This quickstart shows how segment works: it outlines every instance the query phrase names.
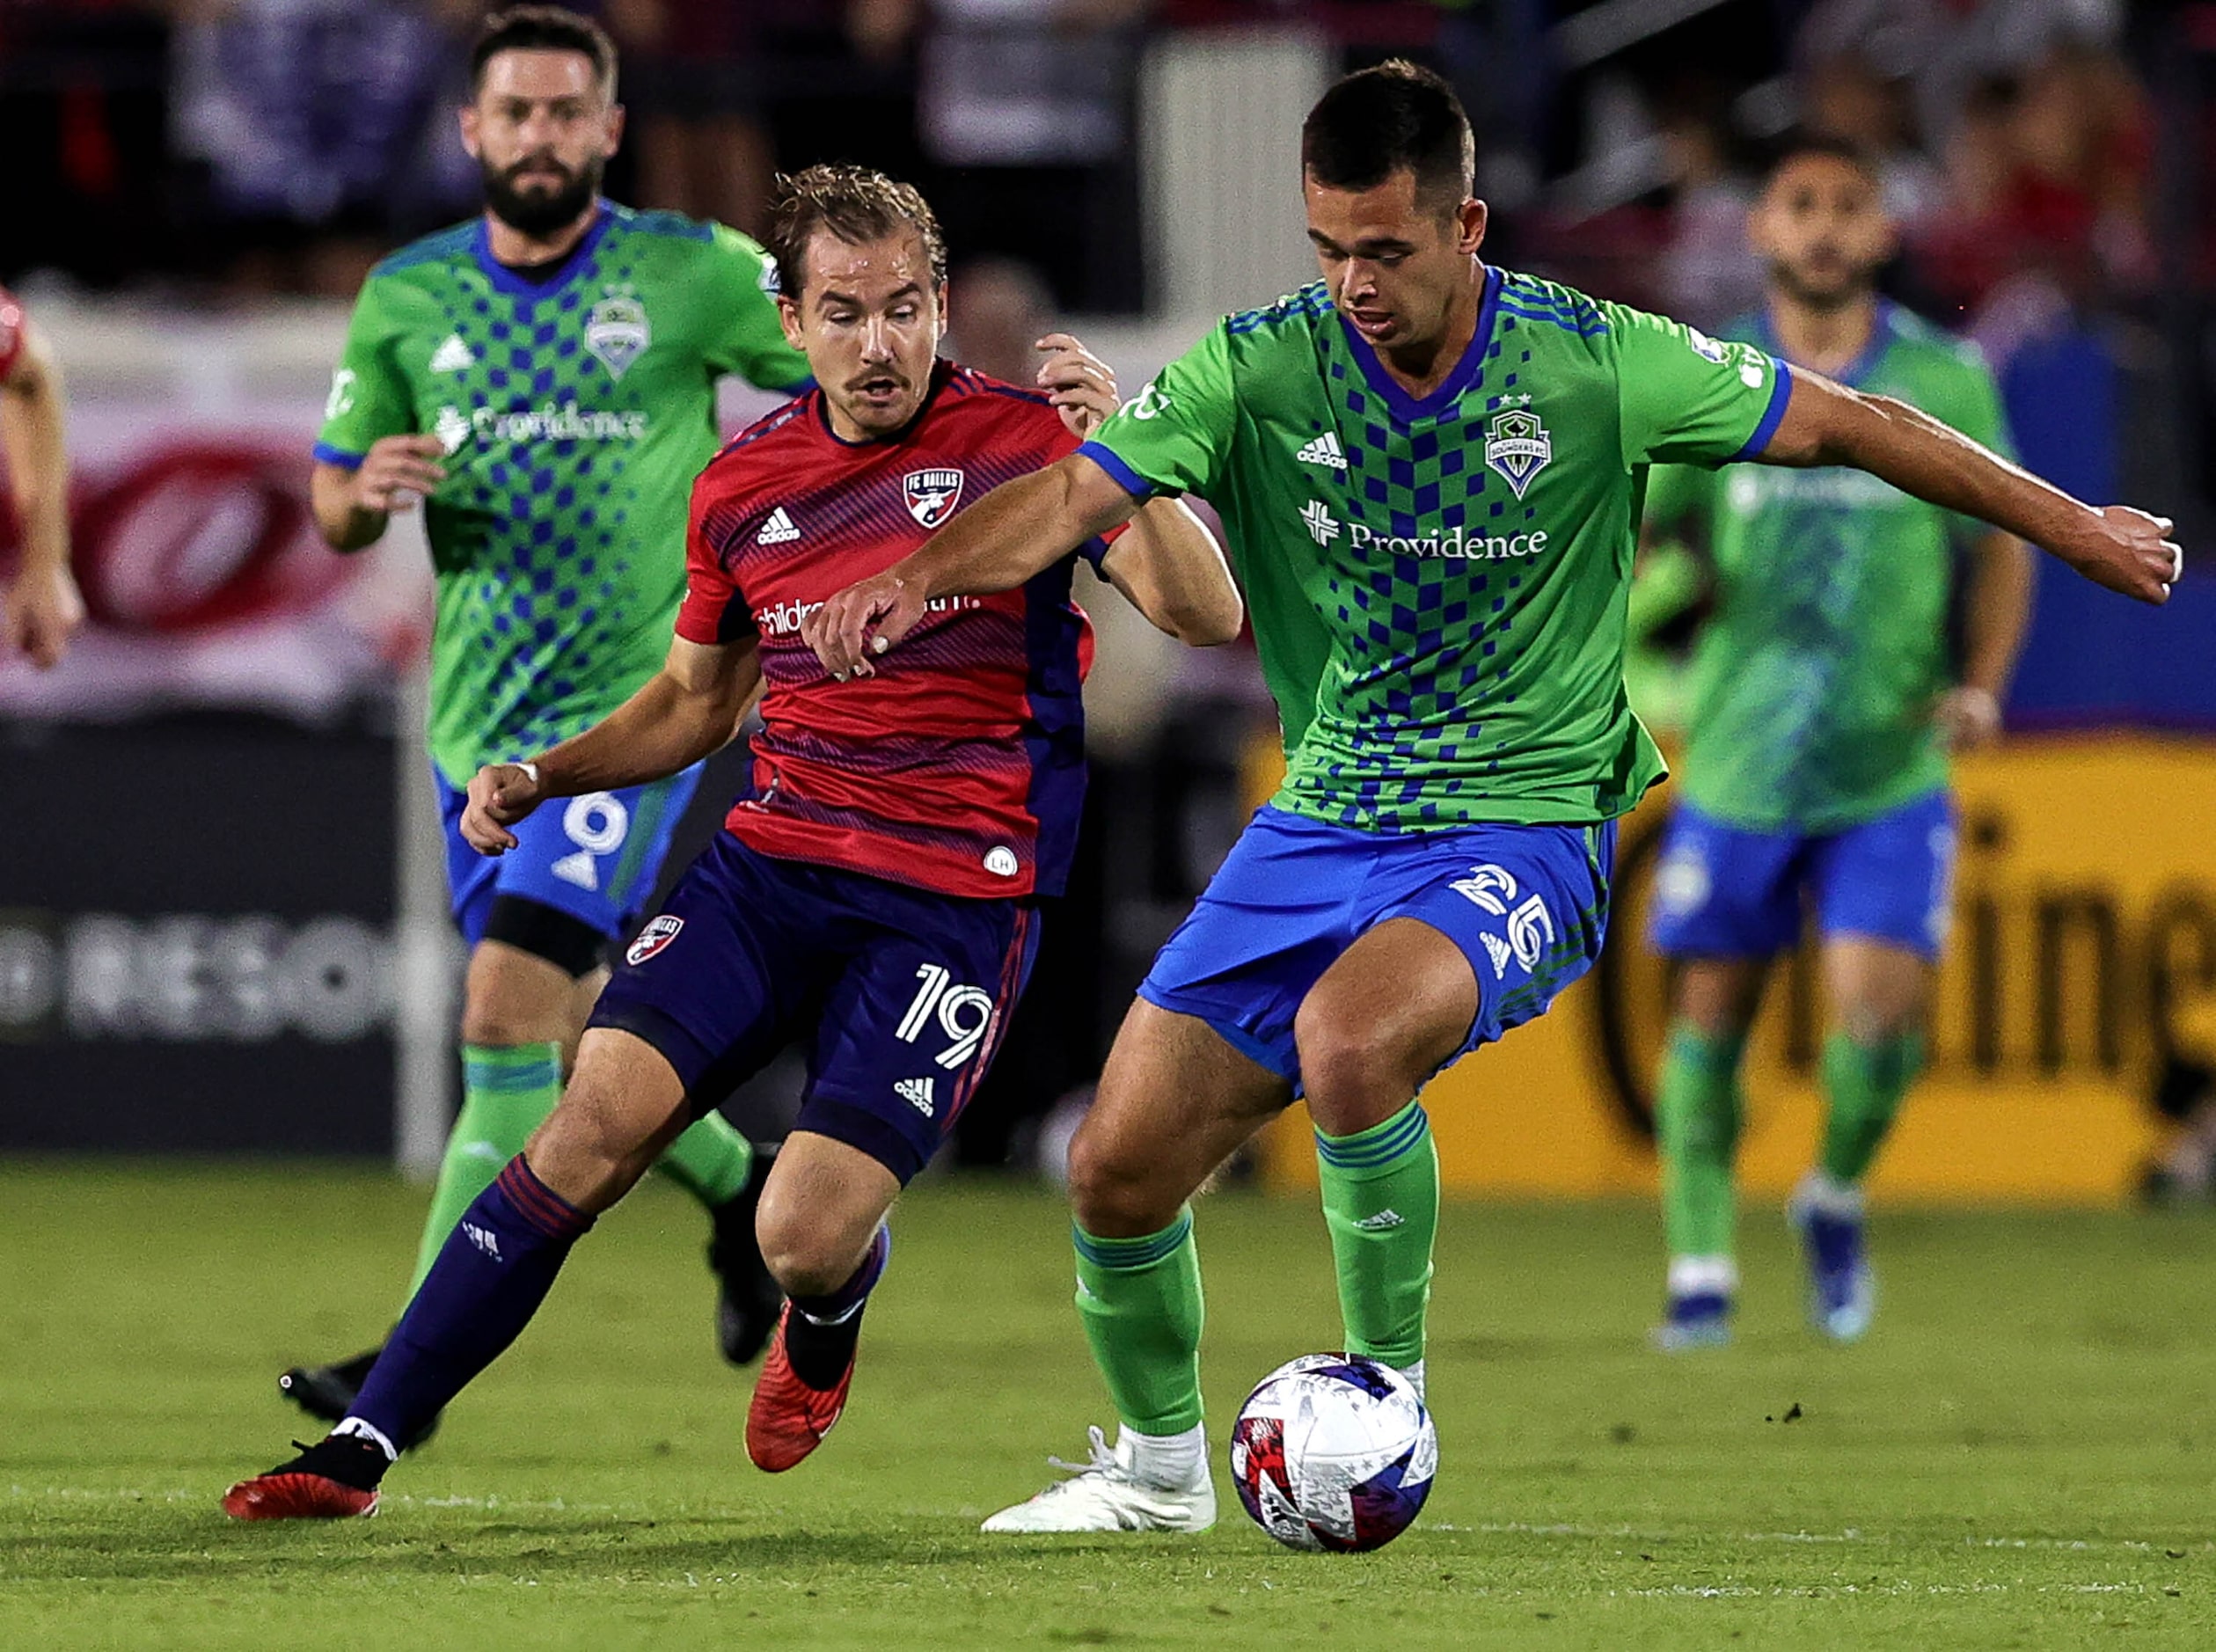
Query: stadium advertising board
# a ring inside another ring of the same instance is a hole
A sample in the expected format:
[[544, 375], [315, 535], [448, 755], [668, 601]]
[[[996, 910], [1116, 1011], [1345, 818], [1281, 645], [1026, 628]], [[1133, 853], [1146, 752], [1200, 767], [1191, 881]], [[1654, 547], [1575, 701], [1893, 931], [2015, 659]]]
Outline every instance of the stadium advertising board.
[[[2216, 815], [2216, 742], [2118, 735], [2015, 741], [1961, 763], [1956, 776], [1962, 828], [1951, 938], [1938, 983], [1930, 1068], [1912, 1093], [1872, 1178], [1880, 1198], [2112, 1202], [2128, 1196], [2160, 1131], [2149, 1099], [2167, 1055], [2216, 1059], [2216, 857], [2203, 823]], [[1665, 786], [1625, 823], [1614, 922], [1602, 967], [1543, 1017], [1444, 1074], [1426, 1093], [1446, 1184], [1456, 1192], [1542, 1195], [1633, 1194], [1654, 1189], [1650, 1093], [1665, 1020], [1664, 968], [1644, 947], [1645, 920], [1660, 830], [1671, 795]], [[1822, 1115], [1816, 1071], [1822, 1031], [1813, 972], [1801, 958], [1775, 980], [1749, 1049], [1741, 1185], [1755, 1197], [1782, 1196], [1810, 1160]], [[1281, 1186], [1313, 1185], [1315, 1166], [1305, 1115], [1298, 1108], [1270, 1137], [1270, 1178]]]

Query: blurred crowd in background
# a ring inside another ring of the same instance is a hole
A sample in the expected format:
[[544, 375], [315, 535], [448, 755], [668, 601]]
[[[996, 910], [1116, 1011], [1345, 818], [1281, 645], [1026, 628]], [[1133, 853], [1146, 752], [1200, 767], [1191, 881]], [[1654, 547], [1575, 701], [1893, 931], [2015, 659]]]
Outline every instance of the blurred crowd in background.
[[[922, 183], [964, 256], [1018, 255], [1037, 265], [1060, 306], [1093, 314], [1145, 308], [1131, 122], [1146, 42], [1167, 32], [1292, 26], [1327, 36], [1350, 67], [1394, 53], [1425, 58], [1455, 79], [1481, 131], [1483, 192], [1503, 208], [1509, 252], [1700, 319], [1719, 320], [1752, 300], [1758, 281], [1739, 229], [1761, 143], [1795, 121], [1855, 137], [1884, 158], [1889, 194], [1908, 232], [1902, 284], [1931, 306], [2000, 304], [2013, 279], [2037, 271], [2073, 300], [2143, 296], [2159, 278], [2155, 106], [2145, 67], [2167, 48], [2171, 9], [2097, 0], [1635, 0], [1579, 8], [1525, 0], [604, 0], [594, 9], [623, 45], [632, 139], [612, 194], [757, 228], [772, 170], [837, 155]], [[464, 43], [487, 6], [471, 0], [9, 0], [0, 6], [0, 108], [18, 205], [0, 274], [230, 296], [299, 291], [347, 297], [382, 250], [474, 208], [476, 176], [451, 135]]]

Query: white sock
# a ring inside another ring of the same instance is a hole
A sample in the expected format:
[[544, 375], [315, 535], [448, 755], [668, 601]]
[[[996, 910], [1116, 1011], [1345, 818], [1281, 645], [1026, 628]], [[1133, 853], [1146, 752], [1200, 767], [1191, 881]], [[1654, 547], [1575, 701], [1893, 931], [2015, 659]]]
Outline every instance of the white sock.
[[1167, 1489], [1182, 1489], [1195, 1486], [1207, 1475], [1204, 1422], [1176, 1434], [1159, 1436], [1142, 1434], [1120, 1425], [1116, 1450], [1135, 1479]]
[[1399, 1374], [1408, 1380], [1415, 1390], [1420, 1400], [1425, 1397], [1425, 1362], [1419, 1359], [1408, 1366], [1398, 1368]]
[[1680, 1298], [1690, 1296], [1715, 1294], [1729, 1297], [1735, 1295], [1740, 1282], [1735, 1259], [1727, 1255], [1700, 1255], [1671, 1257], [1668, 1268], [1667, 1290], [1671, 1298]]
[[373, 1443], [382, 1450], [389, 1462], [396, 1462], [399, 1453], [391, 1440], [374, 1426], [357, 1417], [347, 1415], [332, 1429], [333, 1435], [365, 1439]]
[[1798, 1200], [1825, 1214], [1838, 1217], [1858, 1219], [1864, 1214], [1865, 1202], [1861, 1186], [1838, 1181], [1818, 1166], [1810, 1170], [1803, 1178], [1796, 1192]]

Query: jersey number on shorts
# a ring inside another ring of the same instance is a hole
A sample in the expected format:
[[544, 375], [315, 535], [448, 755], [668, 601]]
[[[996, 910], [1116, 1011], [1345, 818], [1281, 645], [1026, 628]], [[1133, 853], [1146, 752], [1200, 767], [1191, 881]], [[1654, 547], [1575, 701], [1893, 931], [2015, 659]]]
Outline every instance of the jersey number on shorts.
[[615, 852], [623, 845], [629, 825], [629, 811], [621, 800], [607, 792], [576, 796], [568, 802], [562, 822], [565, 834], [578, 845], [578, 851], [554, 862], [550, 869], [553, 875], [586, 890], [596, 891], [601, 888], [597, 859]]
[[1546, 947], [1556, 939], [1554, 922], [1542, 897], [1534, 893], [1515, 905], [1519, 886], [1512, 874], [1496, 864], [1474, 866], [1469, 875], [1452, 882], [1449, 887], [1487, 912], [1506, 919], [1506, 941], [1488, 932], [1481, 936], [1498, 978], [1503, 978], [1511, 955], [1526, 972], [1535, 968]]
[[907, 1043], [918, 1042], [934, 1016], [941, 1030], [954, 1041], [935, 1057], [938, 1064], [950, 1071], [958, 1067], [978, 1051], [992, 1019], [994, 1002], [990, 994], [971, 985], [953, 983], [950, 970], [934, 963], [918, 967], [919, 989], [896, 1029], [896, 1036]]

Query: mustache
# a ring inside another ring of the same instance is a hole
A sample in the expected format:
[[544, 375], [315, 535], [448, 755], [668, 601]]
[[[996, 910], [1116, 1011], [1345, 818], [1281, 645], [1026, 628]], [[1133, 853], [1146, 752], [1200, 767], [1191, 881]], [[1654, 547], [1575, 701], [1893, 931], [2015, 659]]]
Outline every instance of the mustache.
[[576, 170], [567, 167], [551, 153], [542, 153], [525, 157], [501, 170], [499, 175], [504, 182], [513, 185], [528, 172], [552, 172], [565, 185], [574, 181], [580, 174]]

